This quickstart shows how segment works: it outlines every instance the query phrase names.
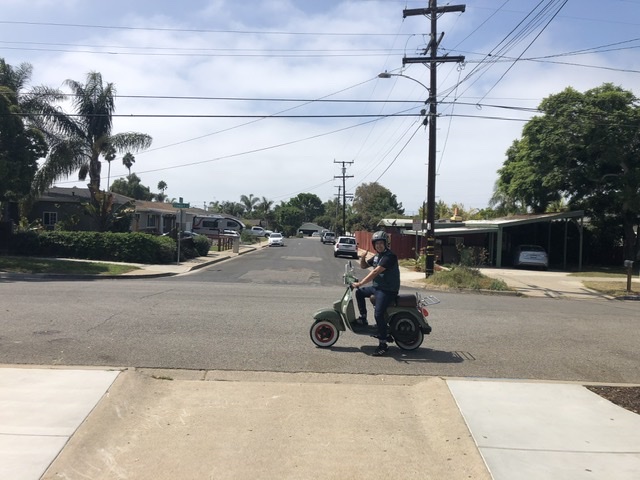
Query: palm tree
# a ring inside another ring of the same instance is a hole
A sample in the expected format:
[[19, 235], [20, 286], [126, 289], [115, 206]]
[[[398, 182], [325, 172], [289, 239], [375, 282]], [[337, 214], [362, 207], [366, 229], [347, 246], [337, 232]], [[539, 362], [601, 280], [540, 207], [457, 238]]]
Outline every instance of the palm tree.
[[248, 196], [242, 194], [240, 199], [243, 206], [244, 206], [244, 210], [247, 217], [251, 217], [255, 207], [259, 203], [260, 199], [252, 194]]
[[135, 162], [135, 157], [129, 152], [127, 152], [123, 157], [122, 162], [124, 166], [128, 169], [129, 175], [131, 174], [131, 168]]
[[158, 182], [157, 187], [160, 192], [159, 194], [156, 194], [156, 200], [159, 202], [163, 202], [166, 200], [167, 196], [165, 192], [168, 187], [168, 186], [165, 181], [162, 180]]
[[97, 72], [89, 72], [85, 85], [73, 80], [67, 80], [64, 84], [70, 88], [74, 96], [75, 116], [66, 115], [58, 109], [42, 117], [43, 128], [48, 136], [50, 151], [34, 179], [33, 189], [34, 193], [40, 193], [62, 178], [66, 178], [77, 170], [79, 180], [83, 181], [89, 176], [88, 186], [93, 204], [105, 203], [100, 193], [101, 158], [113, 151], [120, 153], [145, 149], [151, 145], [152, 139], [149, 135], [133, 132], [112, 134], [112, 116], [115, 109], [115, 86], [111, 83], [104, 84], [101, 74]]

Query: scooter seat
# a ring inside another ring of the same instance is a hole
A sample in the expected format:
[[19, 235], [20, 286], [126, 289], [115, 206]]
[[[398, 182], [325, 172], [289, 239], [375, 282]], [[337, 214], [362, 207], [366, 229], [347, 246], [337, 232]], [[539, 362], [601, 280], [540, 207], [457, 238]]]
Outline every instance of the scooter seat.
[[[391, 304], [398, 307], [404, 307], [411, 308], [417, 306], [417, 299], [415, 294], [398, 294], [395, 301]], [[370, 298], [370, 302], [375, 306], [375, 297], [373, 294]]]
[[396, 306], [401, 307], [416, 307], [417, 303], [416, 294], [398, 294], [396, 301]]

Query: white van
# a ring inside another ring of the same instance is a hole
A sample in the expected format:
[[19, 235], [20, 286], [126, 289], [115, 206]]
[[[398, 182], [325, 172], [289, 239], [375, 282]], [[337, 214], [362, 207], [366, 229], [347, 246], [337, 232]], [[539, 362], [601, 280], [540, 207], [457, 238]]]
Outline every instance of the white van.
[[246, 227], [241, 221], [233, 217], [221, 215], [207, 215], [205, 216], [194, 216], [192, 223], [192, 231], [195, 233], [205, 235], [212, 238], [216, 238], [222, 236], [231, 236], [238, 235]]

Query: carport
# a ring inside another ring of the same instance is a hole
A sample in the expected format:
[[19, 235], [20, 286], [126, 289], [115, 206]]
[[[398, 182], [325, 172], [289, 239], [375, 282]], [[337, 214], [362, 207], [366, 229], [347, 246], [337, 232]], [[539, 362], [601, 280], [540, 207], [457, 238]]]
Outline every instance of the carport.
[[[504, 262], [503, 255], [512, 252], [516, 243], [535, 243], [544, 246], [551, 257], [552, 252], [557, 259], [556, 250], [560, 243], [562, 251], [562, 268], [566, 271], [569, 248], [568, 243], [570, 225], [574, 225], [578, 234], [577, 245], [578, 250], [577, 257], [578, 271], [582, 270], [584, 212], [581, 210], [565, 212], [544, 214], [518, 215], [490, 220], [470, 220], [448, 228], [440, 228], [436, 222], [436, 238], [453, 235], [463, 237], [467, 235], [482, 233], [486, 234], [490, 261], [497, 267], [502, 267]], [[552, 227], [559, 224], [560, 228]]]

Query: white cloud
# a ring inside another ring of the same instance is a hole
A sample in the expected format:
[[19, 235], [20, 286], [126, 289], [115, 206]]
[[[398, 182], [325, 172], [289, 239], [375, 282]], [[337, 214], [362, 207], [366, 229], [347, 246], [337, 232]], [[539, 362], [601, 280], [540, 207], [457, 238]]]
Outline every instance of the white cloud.
[[[115, 2], [106, 7], [68, 2], [59, 16], [46, 2], [27, 6], [11, 3], [11, 20], [41, 22], [45, 12], [51, 22], [136, 27], [140, 29], [83, 29], [71, 27], [43, 28], [6, 24], [11, 40], [109, 46], [108, 52], [141, 52], [147, 55], [85, 53], [66, 51], [37, 51], [39, 47], [0, 43], [0, 55], [13, 65], [28, 60], [34, 67], [33, 84], [60, 86], [66, 78], [83, 81], [88, 71], [98, 71], [123, 95], [316, 99], [347, 89], [331, 98], [373, 100], [395, 99], [416, 100], [414, 104], [349, 103], [318, 103], [304, 105], [288, 102], [117, 98], [117, 115], [269, 115], [298, 106], [288, 114], [389, 114], [413, 107], [414, 114], [428, 94], [424, 88], [406, 79], [379, 80], [374, 77], [383, 70], [396, 71], [401, 67], [403, 53], [415, 57], [415, 49], [425, 42], [421, 34], [408, 38], [405, 34], [426, 32], [429, 23], [421, 16], [402, 20], [403, 2], [347, 1], [316, 2], [298, 1], [195, 1], [185, 5], [164, 1]], [[348, 187], [351, 191], [361, 182], [372, 182], [388, 168], [379, 181], [397, 195], [409, 213], [417, 211], [425, 196], [427, 133], [422, 128], [398, 155], [410, 134], [418, 127], [416, 118], [391, 118], [328, 135], [322, 134], [373, 120], [364, 118], [292, 119], [115, 117], [115, 131], [140, 131], [154, 136], [152, 150], [137, 155], [133, 169], [153, 191], [159, 180], [167, 181], [169, 197], [181, 197], [197, 205], [214, 200], [238, 200], [243, 193], [280, 200], [307, 190], [327, 200], [337, 192], [338, 161], [350, 161]], [[475, 117], [448, 117], [452, 110], [444, 103], [439, 106], [437, 198], [478, 208], [486, 207], [507, 148], [519, 136], [524, 122], [482, 119], [479, 115], [529, 119], [530, 113], [464, 105], [486, 96], [482, 103], [535, 108], [542, 98], [572, 85], [581, 91], [609, 81], [638, 92], [638, 74], [549, 63], [520, 62], [498, 81], [509, 64], [496, 64], [474, 83], [466, 82], [459, 89], [455, 114]], [[586, 0], [576, 10], [565, 10], [527, 53], [539, 56], [596, 46], [636, 37], [637, 25], [627, 25], [630, 16], [619, 8], [611, 13], [611, 27], [594, 33], [591, 23], [580, 19], [598, 17], [598, 1]], [[439, 21], [446, 33], [442, 47], [460, 49], [472, 62], [495, 47], [532, 6], [521, 0], [510, 11], [482, 23], [494, 11], [493, 1], [469, 5], [465, 14], [446, 14]], [[631, 50], [554, 60], [640, 71], [638, 56]], [[442, 93], [476, 66], [470, 62], [461, 73], [451, 63], [438, 67], [439, 89]], [[428, 72], [422, 65], [413, 65], [405, 73], [428, 85]], [[279, 31], [290, 35], [219, 33], [203, 30]], [[302, 49], [334, 56], [284, 57], [275, 53], [299, 54]], [[111, 167], [111, 178], [128, 173], [118, 159]], [[338, 32], [386, 34], [351, 36], [319, 35]], [[388, 55], [372, 56], [370, 52], [394, 48]], [[411, 9], [425, 2], [408, 2]], [[56, 46], [56, 50], [75, 50], [71, 47]], [[242, 49], [231, 56], [227, 49]], [[87, 46], [76, 50], [96, 50]]]

